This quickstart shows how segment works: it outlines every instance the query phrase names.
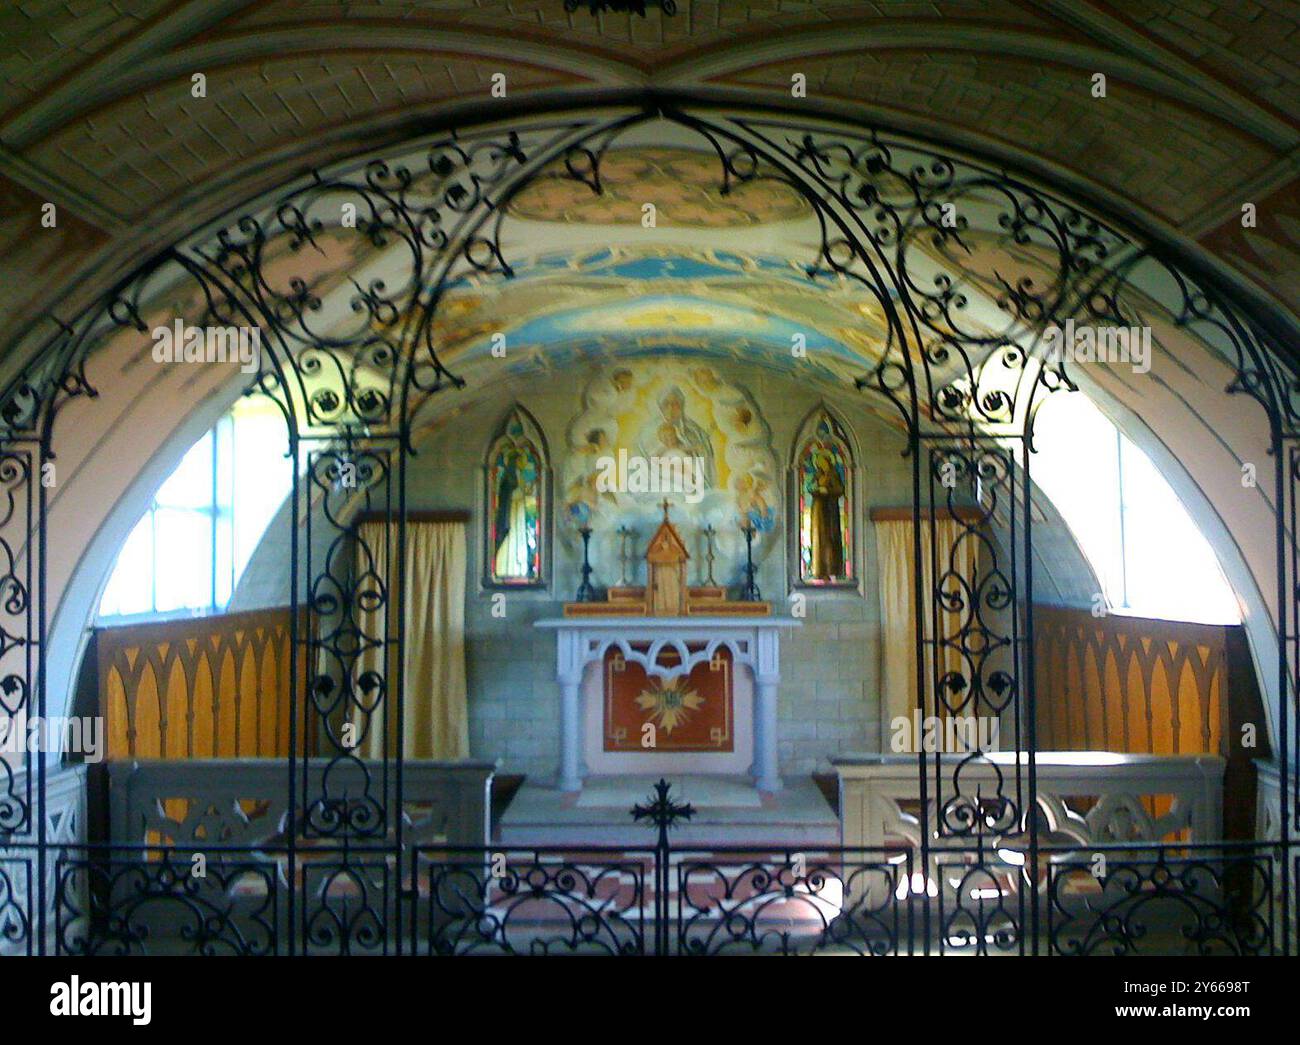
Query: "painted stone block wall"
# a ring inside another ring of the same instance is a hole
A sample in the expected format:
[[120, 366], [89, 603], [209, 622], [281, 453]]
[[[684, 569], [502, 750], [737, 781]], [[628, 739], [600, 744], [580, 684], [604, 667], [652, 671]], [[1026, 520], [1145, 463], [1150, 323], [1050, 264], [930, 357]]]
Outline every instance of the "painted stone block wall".
[[[581, 381], [567, 378], [516, 384], [488, 401], [474, 402], [420, 437], [407, 488], [411, 509], [469, 509], [472, 513], [466, 627], [471, 749], [475, 757], [500, 757], [506, 771], [546, 776], [555, 772], [558, 749], [559, 688], [554, 679], [554, 637], [534, 632], [533, 621], [561, 614], [561, 604], [573, 598], [579, 581], [580, 549], [553, 538], [548, 591], [509, 591], [501, 604], [505, 617], [493, 616], [493, 591], [483, 588], [484, 456], [493, 432], [516, 402], [525, 408], [543, 431], [557, 475], [563, 472], [567, 429], [579, 406]], [[839, 752], [878, 748], [880, 742], [879, 661], [879, 598], [876, 586], [875, 537], [866, 516], [873, 505], [899, 506], [910, 502], [910, 462], [902, 456], [905, 442], [899, 433], [863, 409], [862, 400], [849, 395], [825, 401], [847, 423], [858, 446], [864, 483], [854, 532], [863, 552], [862, 592], [808, 592], [804, 626], [783, 642], [779, 753], [784, 773], [805, 773], [828, 767], [827, 758]], [[823, 398], [787, 378], [755, 367], [731, 368], [718, 365], [719, 373], [749, 391], [768, 425], [780, 474], [781, 502], [776, 524], [780, 531], [758, 569], [757, 583], [779, 613], [790, 614], [785, 505], [786, 474], [797, 429]], [[674, 518], [688, 531], [692, 524], [685, 508], [674, 508]], [[699, 583], [702, 564], [692, 561], [690, 580]], [[720, 558], [715, 573], [719, 579], [732, 574]], [[617, 577], [597, 576], [599, 584], [617, 582]], [[592, 541], [613, 539], [611, 534], [595, 533]]]
[[[533, 620], [560, 615], [562, 603], [573, 598], [579, 581], [580, 553], [576, 543], [563, 541], [563, 486], [570, 427], [582, 411], [584, 386], [611, 367], [545, 378], [515, 375], [496, 383], [490, 395], [448, 391], [433, 422], [415, 425], [417, 454], [408, 461], [408, 503], [411, 509], [457, 509], [471, 511], [466, 627], [471, 747], [473, 756], [502, 758], [505, 771], [549, 776], [557, 764], [559, 693], [554, 678], [554, 639], [532, 629]], [[825, 398], [777, 371], [711, 362], [723, 380], [745, 391], [760, 412], [778, 473], [777, 535], [767, 545], [756, 576], [763, 596], [790, 614], [789, 469], [795, 438], [811, 412], [824, 402], [841, 418], [856, 446], [861, 486], [855, 529], [860, 551], [861, 591], [808, 591], [804, 626], [783, 639], [779, 753], [784, 773], [804, 773], [827, 767], [827, 757], [845, 751], [879, 750], [883, 745], [880, 696], [880, 610], [875, 533], [868, 517], [873, 506], [896, 507], [911, 504], [911, 468], [902, 434], [866, 408], [866, 400], [851, 393]], [[484, 588], [485, 455], [495, 430], [517, 404], [537, 422], [550, 453], [556, 509], [547, 516], [552, 535], [547, 589], [506, 593], [504, 618], [493, 615], [493, 591]], [[1093, 583], [1071, 536], [1048, 505], [1035, 520], [1036, 577], [1041, 601], [1085, 605]], [[289, 518], [287, 506], [271, 525], [240, 584], [231, 611], [286, 605], [288, 601]], [[719, 557], [714, 574], [720, 580], [735, 580], [737, 563]], [[317, 526], [313, 558], [320, 562], [333, 535]], [[687, 536], [699, 528], [679, 503], [673, 514]], [[697, 544], [689, 581], [703, 579]], [[607, 530], [593, 535], [594, 542], [614, 540]], [[596, 583], [610, 584], [619, 578], [597, 574]]]

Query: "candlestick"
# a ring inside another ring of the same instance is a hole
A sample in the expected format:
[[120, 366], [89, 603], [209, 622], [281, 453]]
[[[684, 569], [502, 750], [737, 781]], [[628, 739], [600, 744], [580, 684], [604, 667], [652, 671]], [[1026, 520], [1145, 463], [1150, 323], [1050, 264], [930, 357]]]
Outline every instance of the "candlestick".
[[706, 541], [707, 576], [705, 582], [706, 586], [715, 586], [713, 567], [715, 556], [714, 540], [717, 532], [710, 523], [703, 528], [702, 533]]
[[617, 532], [620, 536], [620, 586], [627, 587], [632, 583], [628, 575], [628, 567], [631, 557], [629, 550], [629, 545], [636, 532], [625, 526], [620, 526]]
[[583, 525], [579, 531], [583, 540], [583, 550], [582, 581], [577, 591], [575, 601], [582, 602], [595, 601], [596, 594], [590, 580], [592, 569], [589, 559], [589, 544], [592, 531], [590, 526]]
[[740, 601], [761, 601], [761, 594], [755, 580], [755, 567], [752, 557], [752, 546], [756, 529], [748, 519], [741, 529], [746, 539], [746, 548], [745, 583], [740, 594]]

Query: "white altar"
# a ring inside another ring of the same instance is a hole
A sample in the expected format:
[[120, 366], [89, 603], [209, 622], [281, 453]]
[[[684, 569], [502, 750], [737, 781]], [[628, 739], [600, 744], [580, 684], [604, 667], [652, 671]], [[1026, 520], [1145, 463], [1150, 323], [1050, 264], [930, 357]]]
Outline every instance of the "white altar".
[[[737, 726], [750, 725], [744, 749], [752, 754], [742, 766], [717, 755], [646, 754], [628, 756], [643, 773], [701, 772], [701, 765], [717, 767], [702, 771], [728, 774], [749, 772], [758, 791], [775, 792], [782, 788], [778, 765], [777, 742], [780, 633], [802, 625], [797, 619], [766, 617], [671, 617], [593, 616], [543, 619], [534, 626], [557, 632], [556, 675], [561, 688], [560, 767], [558, 785], [564, 791], [581, 791], [586, 774], [620, 773], [618, 764], [600, 755], [592, 743], [593, 681], [600, 685], [599, 671], [589, 669], [600, 664], [609, 650], [615, 647], [624, 659], [644, 667], [646, 674], [666, 681], [687, 675], [696, 665], [711, 661], [719, 649], [726, 647], [734, 664], [748, 667], [748, 691], [737, 688]], [[676, 654], [673, 667], [663, 667], [660, 655], [667, 648]]]

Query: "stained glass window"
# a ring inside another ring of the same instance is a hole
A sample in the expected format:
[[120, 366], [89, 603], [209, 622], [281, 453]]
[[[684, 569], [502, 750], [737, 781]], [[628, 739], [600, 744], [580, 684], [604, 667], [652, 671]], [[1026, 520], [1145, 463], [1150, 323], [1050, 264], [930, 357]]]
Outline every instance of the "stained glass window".
[[853, 478], [852, 458], [847, 441], [839, 425], [824, 411], [805, 430], [812, 429], [800, 445], [796, 460], [799, 581], [809, 585], [845, 584], [854, 581]]
[[489, 583], [505, 585], [540, 585], [543, 579], [543, 525], [545, 460], [535, 428], [517, 408], [508, 417], [491, 445], [487, 461], [486, 540], [486, 576]]

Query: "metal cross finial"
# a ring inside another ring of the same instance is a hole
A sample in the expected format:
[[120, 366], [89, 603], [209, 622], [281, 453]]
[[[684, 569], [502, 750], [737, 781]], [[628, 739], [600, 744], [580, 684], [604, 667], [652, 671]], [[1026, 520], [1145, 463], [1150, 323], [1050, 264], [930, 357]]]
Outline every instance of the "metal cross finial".
[[665, 498], [661, 505], [664, 515], [664, 520], [666, 523], [669, 519], [669, 512], [671, 505], [669, 500]]
[[670, 851], [668, 839], [668, 829], [679, 819], [690, 820], [696, 812], [690, 803], [680, 803], [673, 801], [670, 795], [671, 785], [662, 777], [654, 787], [654, 791], [645, 804], [636, 804], [630, 812], [635, 821], [650, 820], [657, 828], [656, 856], [654, 861], [655, 943], [656, 953], [662, 954], [667, 953], [668, 935], [668, 908]]
[[635, 821], [649, 820], [659, 829], [661, 844], [666, 844], [666, 832], [679, 819], [690, 820], [696, 812], [690, 803], [677, 803], [670, 798], [671, 785], [662, 777], [654, 787], [654, 793], [645, 805], [638, 804], [633, 807], [631, 814]]

